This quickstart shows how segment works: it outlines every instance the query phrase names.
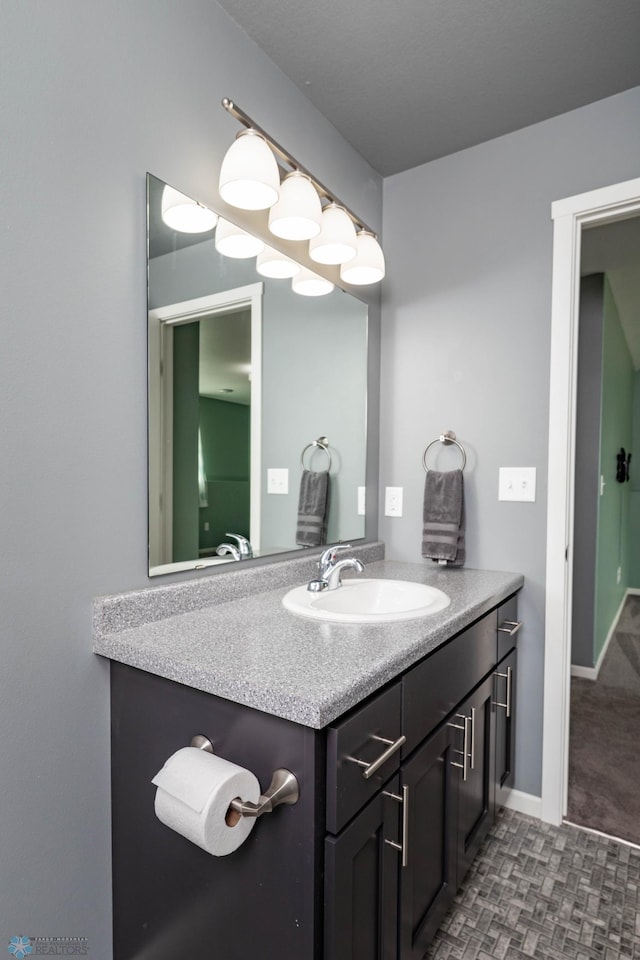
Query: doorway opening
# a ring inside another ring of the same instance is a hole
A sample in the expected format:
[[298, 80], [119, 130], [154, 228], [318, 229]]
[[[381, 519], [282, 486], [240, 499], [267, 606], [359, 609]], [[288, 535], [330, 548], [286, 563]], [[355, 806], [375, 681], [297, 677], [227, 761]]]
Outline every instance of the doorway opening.
[[554, 239], [552, 302], [548, 501], [543, 758], [541, 815], [543, 820], [560, 825], [567, 810], [570, 685], [572, 614], [573, 552], [575, 513], [575, 470], [580, 266], [583, 229], [640, 215], [640, 179], [636, 179], [553, 203]]
[[640, 449], [640, 216], [585, 229], [582, 234], [575, 445], [572, 632], [567, 821], [634, 843], [640, 843], [640, 760], [635, 741], [640, 718], [640, 598], [636, 594], [640, 589], [640, 482], [631, 453]]
[[150, 575], [204, 567], [229, 560], [216, 554], [216, 548], [229, 532], [248, 538], [256, 551], [260, 548], [262, 425], [262, 284], [256, 284], [149, 311], [149, 547]]

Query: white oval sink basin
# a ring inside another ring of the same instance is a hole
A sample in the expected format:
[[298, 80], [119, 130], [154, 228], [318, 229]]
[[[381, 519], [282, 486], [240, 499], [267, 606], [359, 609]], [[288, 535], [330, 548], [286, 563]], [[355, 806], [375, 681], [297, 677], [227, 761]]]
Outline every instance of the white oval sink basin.
[[434, 614], [449, 605], [451, 599], [437, 588], [416, 582], [397, 580], [356, 578], [344, 580], [339, 588], [316, 593], [308, 590], [306, 584], [290, 590], [283, 598], [282, 603], [290, 612], [314, 619], [338, 622], [367, 623], [378, 623], [420, 618]]

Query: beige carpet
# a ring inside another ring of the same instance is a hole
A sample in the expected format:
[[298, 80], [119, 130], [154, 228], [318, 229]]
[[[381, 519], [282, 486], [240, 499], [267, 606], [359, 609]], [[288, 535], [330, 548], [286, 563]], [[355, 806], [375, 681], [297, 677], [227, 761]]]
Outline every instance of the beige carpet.
[[597, 681], [574, 678], [571, 684], [568, 820], [635, 843], [640, 844], [640, 597], [628, 597], [615, 634], [610, 644]]

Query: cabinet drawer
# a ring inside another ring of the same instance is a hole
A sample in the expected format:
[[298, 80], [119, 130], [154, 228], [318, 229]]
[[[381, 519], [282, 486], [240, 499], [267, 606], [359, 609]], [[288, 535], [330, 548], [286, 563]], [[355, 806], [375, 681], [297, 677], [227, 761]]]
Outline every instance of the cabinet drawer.
[[403, 749], [403, 756], [407, 755], [445, 718], [494, 667], [496, 660], [496, 637], [497, 613], [495, 609], [407, 672], [403, 679], [403, 731], [407, 739]]
[[[348, 714], [340, 721], [330, 726], [327, 732], [327, 831], [336, 834], [376, 792], [400, 766], [400, 743], [392, 753], [390, 749], [401, 738], [401, 681], [397, 683]], [[376, 762], [388, 750], [391, 755], [372, 773], [367, 767]]]
[[499, 607], [497, 613], [497, 662], [499, 662], [509, 651], [515, 647], [517, 640], [517, 632], [518, 616], [518, 606], [517, 595], [514, 595]]

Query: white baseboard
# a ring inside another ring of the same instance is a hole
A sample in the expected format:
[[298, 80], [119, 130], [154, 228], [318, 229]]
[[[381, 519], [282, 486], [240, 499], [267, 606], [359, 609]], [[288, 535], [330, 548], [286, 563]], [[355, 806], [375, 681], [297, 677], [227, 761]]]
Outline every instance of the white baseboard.
[[598, 677], [598, 667], [587, 667], [576, 665], [571, 665], [571, 677], [581, 678], [593, 681], [596, 681]]
[[626, 601], [627, 597], [631, 595], [640, 595], [640, 588], [627, 588], [624, 594], [617, 612], [609, 630], [603, 647], [596, 663], [594, 667], [587, 667], [571, 664], [571, 676], [590, 680], [597, 681], [602, 664], [612, 638], [617, 628], [620, 617]]
[[541, 818], [542, 801], [540, 797], [523, 792], [516, 789], [512, 789], [504, 802], [504, 806], [517, 812], [539, 819]]

